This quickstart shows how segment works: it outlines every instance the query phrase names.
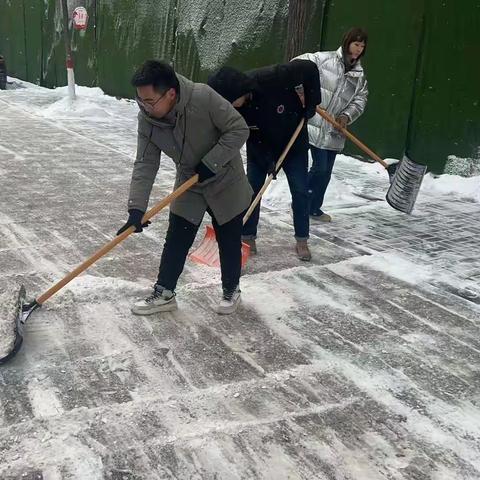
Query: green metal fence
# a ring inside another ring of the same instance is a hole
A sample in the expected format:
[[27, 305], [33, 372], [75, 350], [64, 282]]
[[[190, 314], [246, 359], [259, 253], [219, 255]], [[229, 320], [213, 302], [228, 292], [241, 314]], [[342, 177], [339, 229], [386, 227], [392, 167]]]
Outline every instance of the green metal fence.
[[[369, 33], [368, 50], [363, 62], [368, 77], [370, 94], [366, 112], [353, 127], [353, 131], [382, 157], [401, 157], [405, 151], [417, 161], [428, 165], [432, 171], [441, 172], [449, 154], [464, 157], [478, 156], [480, 144], [480, 68], [476, 59], [480, 45], [480, 0], [367, 0], [360, 4], [351, 1], [311, 0], [308, 4], [308, 23], [305, 35], [305, 51], [332, 50], [339, 46], [343, 32], [354, 25], [366, 28]], [[133, 96], [129, 81], [134, 68], [148, 58], [161, 58], [171, 61], [179, 72], [195, 80], [204, 81], [213, 70], [224, 64], [247, 69], [283, 61], [286, 43], [288, 0], [69, 0], [69, 9], [83, 4], [90, 14], [89, 27], [85, 33], [74, 32], [72, 42], [76, 65], [75, 71], [77, 83], [90, 86], [99, 85], [108, 95]], [[0, 54], [4, 54], [11, 75], [49, 87], [66, 84], [60, 8], [57, 0], [5, 0], [0, 3]], [[361, 153], [349, 145], [347, 153]]]

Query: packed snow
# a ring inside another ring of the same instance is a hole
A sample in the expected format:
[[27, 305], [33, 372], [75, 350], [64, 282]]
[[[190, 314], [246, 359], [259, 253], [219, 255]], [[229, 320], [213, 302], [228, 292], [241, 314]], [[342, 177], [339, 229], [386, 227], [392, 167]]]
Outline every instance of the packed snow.
[[[77, 480], [103, 478], [253, 478], [431, 479], [478, 478], [480, 470], [478, 389], [480, 309], [476, 290], [478, 241], [474, 234], [479, 208], [480, 176], [426, 175], [412, 216], [393, 211], [384, 200], [389, 178], [382, 166], [339, 154], [325, 204], [334, 221], [328, 225], [311, 222], [313, 263], [300, 263], [295, 255], [288, 185], [282, 172], [264, 197], [258, 242], [259, 256], [250, 258], [241, 281], [243, 302], [233, 317], [219, 318], [211, 309], [220, 296], [220, 272], [188, 262], [177, 290], [178, 312], [146, 318], [130, 315], [130, 303], [149, 292], [156, 276], [168, 212], [162, 212], [142, 235], [135, 234], [50, 299], [28, 319], [24, 347], [13, 361], [0, 369], [0, 477]], [[0, 140], [0, 180], [9, 208], [0, 210], [0, 313], [5, 320], [15, 308], [13, 280], [24, 279], [30, 296], [40, 294], [113, 237], [126, 218], [126, 197], [136, 145], [136, 103], [107, 96], [99, 89], [77, 87], [77, 99], [71, 103], [66, 88], [48, 90], [11, 78], [8, 91], [0, 91], [0, 123], [7, 132], [8, 141]], [[165, 156], [151, 196], [154, 201], [171, 191], [175, 165]], [[10, 323], [0, 323], [0, 355], [11, 347]]]

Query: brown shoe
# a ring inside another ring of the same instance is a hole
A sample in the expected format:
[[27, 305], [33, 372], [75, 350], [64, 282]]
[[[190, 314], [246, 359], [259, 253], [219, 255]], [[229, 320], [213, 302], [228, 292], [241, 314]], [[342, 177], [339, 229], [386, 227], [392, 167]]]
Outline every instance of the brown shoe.
[[247, 244], [250, 248], [250, 254], [257, 254], [256, 240], [251, 238], [242, 238], [242, 243], [243, 243]]
[[312, 257], [311, 258], [311, 253], [308, 246], [307, 240], [297, 240], [296, 247], [296, 251], [299, 259], [303, 261], [310, 261]]
[[321, 222], [330, 222], [332, 221], [332, 217], [329, 215], [325, 213], [321, 213], [320, 215], [311, 215], [311, 218]]

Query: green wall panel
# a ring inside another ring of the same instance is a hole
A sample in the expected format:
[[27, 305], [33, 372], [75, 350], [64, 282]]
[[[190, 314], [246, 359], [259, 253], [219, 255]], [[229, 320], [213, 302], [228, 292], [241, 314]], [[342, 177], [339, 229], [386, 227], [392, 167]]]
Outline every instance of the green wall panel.
[[[480, 143], [480, 68], [477, 61], [480, 25], [480, 0], [405, 0], [399, 1], [367, 0], [360, 5], [351, 1], [314, 0], [307, 2], [307, 21], [303, 51], [333, 50], [339, 47], [344, 31], [353, 26], [363, 26], [369, 33], [368, 52], [363, 62], [367, 73], [370, 94], [366, 112], [353, 126], [353, 131], [382, 157], [401, 157], [406, 150], [415, 160], [428, 164], [433, 171], [442, 171], [448, 155], [478, 158]], [[90, 86], [99, 85], [107, 94], [131, 97], [134, 92], [129, 83], [134, 69], [147, 58], [159, 58], [171, 62], [179, 72], [195, 80], [204, 81], [212, 71], [226, 64], [245, 70], [283, 61], [287, 40], [288, 0], [140, 0], [68, 0], [70, 10], [79, 5], [86, 6], [90, 16], [87, 32], [73, 32], [72, 45], [77, 83]], [[11, 75], [50, 87], [66, 84], [65, 58], [60, 0], [2, 0], [0, 4], [0, 53], [4, 55]], [[348, 142], [346, 153], [361, 153]]]
[[5, 57], [9, 74], [20, 78], [27, 79], [27, 72], [25, 35], [24, 12], [23, 0], [3, 0], [0, 4], [0, 54]]
[[40, 84], [42, 75], [42, 22], [43, 2], [39, 2], [34, 0], [23, 0], [24, 19], [25, 31], [26, 59], [26, 80], [36, 84]]
[[307, 22], [304, 43], [304, 51], [313, 52], [321, 50], [322, 46], [322, 33], [324, 29], [329, 1], [327, 0], [317, 0], [314, 2], [307, 2]]
[[42, 25], [42, 76], [41, 85], [49, 87], [53, 87], [66, 84], [65, 61], [65, 51], [63, 42], [61, 40], [61, 17], [56, 6], [59, 0], [46, 0], [44, 4], [44, 8], [41, 21]]
[[[381, 0], [367, 0], [362, 3], [361, 8], [354, 8], [353, 2], [331, 2], [327, 9], [322, 41], [322, 50], [336, 50], [341, 44], [343, 33], [352, 27], [358, 26], [367, 30], [369, 37], [367, 51], [362, 61], [369, 85], [369, 98], [365, 113], [352, 127], [352, 131], [373, 150], [382, 157], [399, 157], [403, 155], [406, 143], [409, 112], [412, 99], [418, 52], [418, 39], [421, 33], [423, 10], [423, 3], [418, 0], [389, 1]], [[362, 153], [347, 141], [346, 153]]]
[[149, 58], [162, 58], [168, 60], [173, 59], [174, 49], [175, 15], [175, 4], [169, 0], [142, 0], [141, 2], [133, 0], [97, 0], [97, 47], [98, 81], [100, 86], [107, 92], [111, 94], [131, 97], [133, 93], [130, 83], [130, 79], [136, 67]]
[[[235, 43], [229, 58], [225, 63], [244, 70], [256, 68], [285, 61], [284, 52], [286, 48], [288, 1], [282, 0], [271, 0], [262, 2], [252, 2], [252, 8], [256, 4], [256, 10], [246, 27], [239, 31], [241, 37], [235, 37]], [[241, 12], [247, 18], [253, 12], [245, 0], [242, 4]], [[223, 62], [218, 62], [216, 67], [221, 66]]]
[[480, 1], [476, 0], [434, 0], [427, 0], [425, 23], [425, 31], [422, 41], [422, 53], [419, 65], [419, 75], [417, 79], [408, 140], [408, 153], [420, 162], [428, 164], [433, 171], [442, 172], [448, 155], [476, 158], [480, 158], [480, 65], [478, 61], [480, 46]]
[[240, 3], [236, 0], [179, 0], [177, 5], [178, 23], [178, 34], [176, 44], [174, 63], [178, 72], [205, 82], [210, 73], [222, 65], [233, 65], [240, 69], [249, 69], [282, 61], [287, 25], [286, 16], [289, 3], [285, 0], [268, 0], [261, 2], [257, 0], [246, 0]]

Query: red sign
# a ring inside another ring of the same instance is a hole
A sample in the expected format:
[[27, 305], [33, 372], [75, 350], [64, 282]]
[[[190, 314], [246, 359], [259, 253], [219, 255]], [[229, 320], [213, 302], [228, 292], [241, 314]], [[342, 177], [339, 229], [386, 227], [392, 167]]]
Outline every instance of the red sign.
[[73, 13], [73, 25], [76, 30], [86, 30], [88, 21], [88, 15], [87, 10], [83, 7], [76, 7]]

